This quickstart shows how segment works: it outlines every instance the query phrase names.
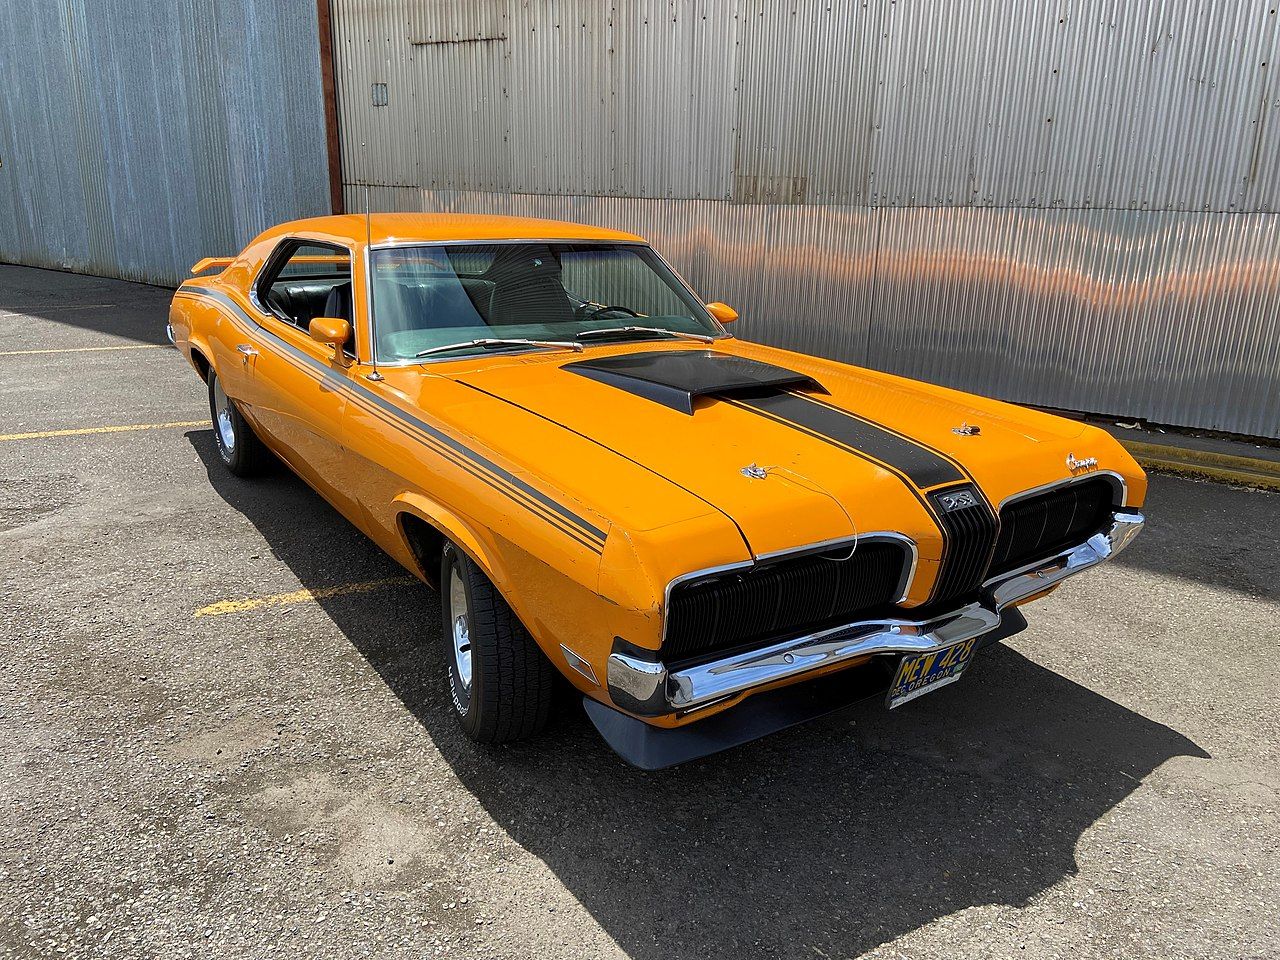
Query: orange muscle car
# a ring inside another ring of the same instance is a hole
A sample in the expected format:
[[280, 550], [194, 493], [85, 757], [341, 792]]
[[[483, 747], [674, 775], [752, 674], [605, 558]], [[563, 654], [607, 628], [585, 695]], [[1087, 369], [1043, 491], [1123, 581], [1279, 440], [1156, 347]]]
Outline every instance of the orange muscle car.
[[1121, 550], [1140, 530], [1146, 477], [1108, 434], [1076, 422], [924, 383], [738, 340], [725, 331], [737, 314], [723, 303], [704, 303], [640, 237], [558, 221], [447, 215], [379, 214], [306, 219], [267, 230], [235, 258], [202, 260], [172, 300], [169, 334], [207, 384], [217, 449], [231, 472], [250, 476], [273, 452], [407, 569], [440, 590], [446, 685], [464, 731], [479, 742], [506, 741], [534, 734], [545, 722], [561, 675], [582, 693], [590, 717], [613, 748], [636, 765], [655, 768], [718, 750], [876, 693], [892, 708], [959, 679], [979, 649], [1026, 626], [1018, 607]]

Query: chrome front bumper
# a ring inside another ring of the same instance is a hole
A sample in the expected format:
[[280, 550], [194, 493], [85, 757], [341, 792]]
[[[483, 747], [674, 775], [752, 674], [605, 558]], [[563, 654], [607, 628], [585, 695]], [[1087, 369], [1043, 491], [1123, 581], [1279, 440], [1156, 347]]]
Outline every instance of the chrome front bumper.
[[887, 619], [855, 622], [782, 641], [760, 649], [747, 651], [715, 661], [670, 672], [662, 662], [649, 661], [618, 651], [610, 655], [607, 665], [607, 684], [614, 704], [637, 716], [655, 716], [693, 711], [746, 691], [826, 667], [872, 655], [927, 652], [991, 632], [1001, 625], [1001, 609], [1037, 594], [1121, 552], [1141, 530], [1145, 518], [1139, 511], [1125, 510], [1113, 512], [1111, 525], [1079, 546], [985, 582], [981, 599], [950, 613], [923, 620]]

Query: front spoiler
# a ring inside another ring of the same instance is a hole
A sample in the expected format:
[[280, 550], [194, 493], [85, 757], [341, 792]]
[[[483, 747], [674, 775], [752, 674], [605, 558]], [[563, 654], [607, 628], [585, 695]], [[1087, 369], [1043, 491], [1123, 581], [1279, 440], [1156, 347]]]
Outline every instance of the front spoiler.
[[[585, 709], [605, 742], [627, 762], [643, 770], [662, 769], [732, 748], [814, 719], [871, 698], [883, 697], [891, 682], [897, 661], [889, 658], [877, 658], [865, 664], [808, 681], [757, 694], [728, 709], [692, 724], [674, 728], [659, 728], [589, 698], [584, 698]], [[1016, 608], [1004, 612], [993, 629], [978, 640], [979, 650], [1022, 631], [1027, 621]]]

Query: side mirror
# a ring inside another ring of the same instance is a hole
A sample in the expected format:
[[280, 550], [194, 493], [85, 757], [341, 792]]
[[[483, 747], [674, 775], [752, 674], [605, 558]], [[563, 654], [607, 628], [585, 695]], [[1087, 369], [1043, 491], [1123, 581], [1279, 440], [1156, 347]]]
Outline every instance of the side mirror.
[[308, 331], [311, 338], [317, 342], [331, 345], [334, 350], [334, 359], [339, 363], [345, 365], [345, 360], [343, 348], [351, 336], [351, 324], [346, 320], [341, 318], [327, 317], [316, 317], [309, 322]]
[[737, 320], [739, 315], [732, 307], [722, 302], [715, 301], [706, 304], [706, 308], [713, 318], [722, 324], [728, 324]]

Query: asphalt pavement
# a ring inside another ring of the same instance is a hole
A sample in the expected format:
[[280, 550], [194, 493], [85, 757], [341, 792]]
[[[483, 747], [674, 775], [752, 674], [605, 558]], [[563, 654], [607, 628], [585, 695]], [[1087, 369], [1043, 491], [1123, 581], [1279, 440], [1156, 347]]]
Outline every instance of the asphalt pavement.
[[568, 708], [539, 740], [496, 750], [474, 747], [455, 728], [443, 682], [437, 602], [283, 467], [257, 482], [230, 477], [215, 455], [203, 383], [163, 338], [168, 290], [0, 265], [0, 920], [0, 957], [269, 957], [722, 958], [1280, 958], [1280, 494], [1167, 476], [1152, 477], [1147, 530], [1120, 559], [1027, 608], [1030, 629], [984, 654], [960, 682], [891, 713], [869, 703], [713, 758], [652, 774], [628, 768], [603, 745], [579, 709]]

